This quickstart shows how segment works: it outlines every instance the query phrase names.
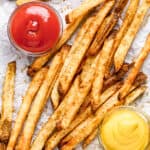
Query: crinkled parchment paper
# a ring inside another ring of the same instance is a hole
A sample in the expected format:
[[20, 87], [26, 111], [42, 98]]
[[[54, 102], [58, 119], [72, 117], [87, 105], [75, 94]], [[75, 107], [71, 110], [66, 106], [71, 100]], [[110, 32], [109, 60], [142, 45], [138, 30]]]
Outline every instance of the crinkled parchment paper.
[[[17, 54], [13, 51], [14, 49], [10, 43], [8, 39], [7, 32], [7, 25], [8, 19], [11, 13], [15, 8], [16, 7], [15, 2], [16, 1], [0, 0], [0, 95], [2, 91], [1, 91], [5, 73], [6, 67], [8, 62], [15, 60], [16, 60], [17, 64], [17, 74], [16, 81], [14, 107], [14, 113], [13, 120], [15, 120], [17, 112], [19, 109], [22, 99], [27, 88], [30, 80], [26, 74], [27, 68], [27, 67], [30, 63], [32, 58], [30, 58], [20, 54]], [[150, 31], [150, 12], [149, 12], [131, 48], [128, 55], [127, 60], [127, 61], [131, 62], [130, 61], [134, 60], [143, 46], [145, 41], [146, 37]], [[145, 94], [137, 101], [132, 105], [134, 105], [139, 108], [143, 110], [149, 115], [150, 115], [150, 91], [149, 93], [150, 87], [150, 56], [149, 56], [142, 69], [143, 72], [147, 74], [148, 78], [148, 83], [147, 81], [148, 88]], [[67, 12], [76, 7], [80, 4], [81, 0], [51, 0], [49, 3], [55, 7], [60, 13], [63, 19]], [[52, 107], [51, 109], [50, 101], [49, 101], [46, 106], [39, 122], [34, 137], [38, 131], [43, 123], [46, 122], [51, 113]], [[95, 141], [86, 149], [93, 150], [97, 150], [102, 149], [99, 145], [98, 140], [99, 139], [95, 139]], [[1, 97], [0, 99], [0, 106], [1, 104]], [[78, 149], [81, 149], [79, 145]], [[64, 27], [65, 25], [65, 20], [64, 22]]]

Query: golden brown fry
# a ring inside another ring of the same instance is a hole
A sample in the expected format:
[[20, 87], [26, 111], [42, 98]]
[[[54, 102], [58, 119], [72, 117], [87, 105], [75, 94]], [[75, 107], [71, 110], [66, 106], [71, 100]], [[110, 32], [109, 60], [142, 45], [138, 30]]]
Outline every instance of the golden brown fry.
[[145, 91], [147, 87], [145, 86], [141, 86], [139, 87], [129, 94], [125, 99], [125, 105], [127, 105], [131, 104], [131, 102], [135, 99], [136, 99], [145, 92]]
[[122, 24], [117, 34], [116, 33], [115, 41], [114, 45], [112, 49], [109, 61], [107, 65], [107, 71], [105, 75], [106, 79], [108, 76], [113, 63], [113, 58], [116, 51], [123, 37], [127, 31], [130, 24], [131, 24], [134, 17], [138, 8], [139, 2], [139, 0], [131, 0], [131, 1], [126, 12], [126, 14]]
[[119, 96], [120, 99], [123, 99], [126, 95], [130, 89], [133, 83], [136, 78], [136, 77], [140, 70], [144, 62], [144, 61], [147, 57], [150, 51], [150, 45], [149, 47], [150, 43], [150, 34], [149, 34], [145, 43], [145, 45], [141, 51], [137, 59], [136, 59], [132, 69], [131, 70], [128, 76], [127, 75], [127, 79], [126, 79], [124, 84], [122, 88], [121, 89]]
[[23, 131], [18, 141], [18, 143], [16, 147], [17, 150], [28, 150], [30, 148], [30, 144], [32, 136], [34, 132], [36, 125], [44, 107], [47, 101], [48, 95], [50, 93], [49, 89], [52, 89], [52, 84], [59, 69], [62, 64], [62, 54], [60, 51], [53, 59], [50, 67], [46, 75], [42, 85], [41, 86], [34, 100], [29, 113], [23, 129]]
[[85, 0], [80, 6], [72, 11], [67, 15], [66, 16], [66, 22], [69, 23], [73, 22], [78, 18], [81, 16], [85, 15], [86, 14], [95, 7], [103, 3], [105, 0], [93, 0], [95, 1], [91, 0]]
[[13, 106], [14, 98], [15, 79], [16, 69], [16, 62], [10, 62], [7, 67], [6, 74], [3, 86], [2, 97], [2, 113], [0, 123], [0, 140], [1, 142], [5, 142], [7, 143], [9, 138], [11, 129], [12, 121]]
[[[133, 41], [136, 36], [137, 33], [140, 28], [141, 25], [148, 10], [150, 6], [150, 2], [147, 0], [143, 0], [142, 4], [139, 7], [135, 16], [134, 17], [134, 18], [127, 32], [125, 29], [126, 34], [125, 35], [121, 41], [119, 46], [114, 56], [114, 63], [116, 72], [119, 71], [123, 63], [126, 56], [131, 45]], [[130, 12], [131, 14], [131, 11]]]
[[[48, 138], [54, 130], [56, 127], [56, 121], [58, 126], [58, 120], [64, 117], [64, 115], [68, 115], [67, 116], [69, 115], [64, 113], [66, 113], [66, 109], [70, 114], [70, 111], [74, 111], [72, 112], [71, 113], [68, 119], [64, 121], [68, 124], [64, 124], [67, 125], [67, 127], [72, 120], [74, 116], [77, 112], [79, 108], [87, 94], [88, 94], [88, 90], [89, 90], [94, 76], [95, 70], [99, 56], [99, 55], [95, 58], [93, 58], [87, 59], [87, 65], [83, 66], [86, 68], [82, 69], [86, 71], [83, 71], [82, 76], [80, 75], [77, 76], [71, 87], [71, 88], [67, 94], [64, 99], [54, 113], [49, 119], [47, 123], [45, 123], [45, 124], [38, 134], [35, 140], [32, 145], [31, 150], [41, 150], [44, 146], [44, 145]], [[68, 109], [68, 106], [72, 107], [70, 108], [72, 109]], [[91, 68], [90, 70], [88, 69]], [[82, 81], [81, 83], [79, 82]]]
[[83, 121], [90, 115], [91, 115], [92, 111], [91, 113], [91, 107], [88, 107], [84, 112], [78, 115], [77, 116], [75, 119], [67, 129], [61, 130], [54, 133], [48, 140], [46, 144], [45, 150], [54, 149], [63, 137], [64, 137], [70, 132]]
[[[21, 5], [25, 3], [33, 1], [34, 0], [16, 0], [16, 4], [19, 5]], [[36, 0], [39, 1], [48, 1], [46, 0]]]
[[105, 18], [105, 19], [102, 24], [98, 30], [98, 32], [97, 32], [95, 37], [88, 51], [89, 56], [90, 55], [94, 55], [97, 54], [98, 50], [99, 51], [103, 44], [106, 38], [109, 34], [111, 30], [112, 30], [116, 23], [118, 19], [118, 15], [116, 13], [112, 13], [112, 14]]
[[[121, 88], [122, 82], [119, 82], [115, 84], [110, 87], [103, 92], [100, 97], [100, 101], [99, 99], [100, 102], [98, 106], [98, 107], [108, 100], [116, 91], [117, 93], [117, 89], [118, 90]], [[81, 105], [80, 110], [81, 114], [84, 110], [85, 112], [85, 110], [90, 103], [90, 100], [88, 96], [87, 97], [84, 103]]]
[[[89, 18], [86, 22], [81, 29], [81, 30], [79, 33], [83, 31], [84, 31], [83, 37], [78, 35], [78, 36], [76, 39], [74, 44], [73, 45], [62, 69], [62, 76], [60, 77], [59, 86], [59, 92], [63, 95], [65, 95], [69, 88], [72, 80], [73, 80], [74, 75], [75, 75], [78, 68], [85, 55], [86, 52], [98, 28], [101, 24], [105, 17], [111, 9], [112, 8], [114, 4], [114, 0], [110, 0], [102, 6], [100, 10], [98, 11], [94, 17], [90, 18], [91, 19], [90, 24], [86, 25], [89, 20]], [[70, 67], [67, 66], [69, 65]]]
[[100, 102], [99, 99], [100, 101], [100, 97], [102, 90], [104, 81], [104, 77], [106, 69], [106, 65], [108, 61], [110, 53], [114, 43], [114, 35], [111, 35], [105, 42], [103, 47], [100, 53], [100, 58], [98, 62], [98, 65], [95, 76], [92, 87], [90, 95], [92, 109], [95, 111], [98, 107]]
[[44, 66], [50, 59], [63, 45], [64, 44], [65, 44], [76, 30], [79, 25], [83, 19], [85, 17], [83, 16], [82, 16], [79, 18], [74, 22], [68, 25], [65, 30], [64, 30], [61, 38], [56, 45], [56, 47], [48, 53], [45, 55], [41, 56], [34, 60], [32, 64], [29, 66], [28, 71], [28, 75], [33, 76], [35, 73], [36, 72], [42, 68], [42, 66]]
[[[62, 146], [61, 150], [69, 150], [75, 148], [77, 144], [78, 144], [82, 141], [94, 131], [94, 129], [98, 127], [98, 126], [102, 120], [106, 112], [107, 112], [111, 109], [117, 106], [125, 104], [123, 103], [125, 102], [123, 101], [128, 100], [128, 95], [125, 100], [120, 100], [118, 98], [119, 92], [117, 92], [105, 103], [96, 111], [96, 115], [88, 118], [83, 122], [73, 131], [69, 134], [68, 142], [67, 140], [65, 144], [65, 145]], [[141, 94], [142, 93], [138, 92], [140, 95], [138, 95], [135, 91], [133, 95], [133, 97], [136, 98], [141, 95]], [[130, 103], [131, 103], [136, 99], [129, 99], [131, 100]], [[138, 96], [134, 96], [134, 94], [136, 95]]]
[[[68, 106], [70, 106], [71, 109], [67, 109], [69, 108], [67, 107], [64, 108], [64, 114], [61, 115], [62, 117], [58, 119], [58, 128], [63, 128], [63, 129], [68, 127], [71, 122], [78, 111], [81, 105], [84, 101], [91, 88], [94, 77], [95, 72], [98, 60], [100, 55], [97, 55], [95, 59], [95, 57], [91, 57], [87, 58], [87, 59], [84, 65], [81, 73], [79, 77], [79, 82], [75, 88], [73, 88], [73, 92], [75, 96], [73, 100], [72, 101], [67, 98], [68, 104]], [[72, 94], [73, 93], [70, 93], [70, 98]]]
[[98, 128], [97, 128], [83, 141], [83, 145], [82, 146], [84, 150], [96, 137], [98, 133]]
[[36, 74], [32, 80], [24, 97], [22, 103], [20, 110], [15, 121], [15, 124], [11, 132], [11, 134], [7, 148], [7, 150], [13, 150], [16, 143], [16, 141], [20, 133], [28, 113], [32, 102], [40, 87], [44, 79], [45, 75], [47, 72], [48, 68], [44, 68], [42, 69]]
[[105, 80], [103, 88], [103, 91], [108, 88], [114, 84], [118, 81], [122, 80], [123, 79], [125, 74], [128, 72], [132, 65], [133, 67], [133, 64], [131, 64], [125, 63], [122, 67], [120, 71], [117, 73], [111, 76], [111, 77], [106, 80]]
[[105, 40], [109, 34], [112, 30], [113, 28], [116, 24], [120, 15], [127, 3], [127, 0], [119, 0], [117, 1], [116, 1], [115, 5], [110, 15], [105, 18], [102, 24], [98, 30], [97, 34], [96, 34], [95, 38], [92, 43], [88, 51], [89, 56], [90, 55], [94, 55], [99, 51], [103, 44]]
[[[57, 108], [60, 102], [60, 97], [61, 99], [60, 95], [61, 96], [58, 91], [58, 84], [59, 80], [60, 72], [57, 74], [56, 82], [55, 80], [53, 88], [51, 92], [51, 97], [50, 95], [52, 103], [54, 110]], [[63, 63], [64, 63], [66, 58], [68, 55], [68, 53], [71, 47], [70, 45], [64, 45], [61, 50], [61, 51], [63, 54]], [[61, 71], [62, 66], [61, 68], [60, 66], [60, 71]]]

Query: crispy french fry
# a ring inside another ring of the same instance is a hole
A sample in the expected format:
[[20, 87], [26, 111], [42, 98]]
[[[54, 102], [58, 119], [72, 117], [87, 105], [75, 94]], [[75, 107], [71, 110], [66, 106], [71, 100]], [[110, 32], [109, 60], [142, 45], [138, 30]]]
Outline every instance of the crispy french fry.
[[99, 99], [100, 101], [100, 97], [102, 90], [104, 81], [104, 77], [106, 68], [106, 65], [108, 61], [110, 53], [114, 43], [114, 35], [112, 34], [105, 42], [103, 47], [100, 53], [100, 58], [98, 62], [98, 65], [95, 76], [92, 87], [90, 95], [92, 109], [95, 111], [98, 107], [100, 102]]
[[70, 13], [66, 15], [66, 22], [69, 23], [74, 22], [78, 17], [79, 19], [79, 17], [84, 15], [97, 6], [103, 3], [105, 0], [94, 0], [96, 1], [90, 0], [85, 0], [79, 7], [70, 12]]
[[[60, 119], [58, 119], [58, 128], [63, 128], [63, 129], [68, 127], [71, 122], [78, 111], [81, 105], [84, 101], [88, 94], [91, 88], [94, 77], [97, 64], [97, 62], [99, 58], [100, 55], [97, 55], [95, 59], [95, 57], [91, 57], [87, 58], [87, 59], [84, 65], [81, 73], [79, 77], [79, 82], [76, 88], [74, 88], [73, 93], [75, 93], [75, 95], [74, 100], [70, 101], [68, 97], [68, 107], [69, 105], [72, 109], [67, 110], [69, 109], [66, 106], [64, 109], [64, 113]], [[72, 95], [71, 92], [70, 95]]]
[[32, 102], [40, 87], [44, 79], [45, 75], [47, 72], [48, 68], [44, 68], [40, 70], [35, 76], [32, 80], [25, 95], [23, 99], [22, 104], [20, 108], [20, 110], [16, 119], [15, 124], [11, 132], [11, 135], [8, 143], [7, 150], [13, 150], [16, 143], [16, 141], [18, 137], [23, 126], [23, 122], [24, 123], [30, 108]]
[[131, 67], [132, 66], [134, 65], [132, 64], [125, 63], [122, 67], [120, 71], [117, 73], [111, 76], [111, 77], [106, 80], [105, 80], [103, 88], [103, 91], [108, 88], [114, 84], [118, 81], [122, 80], [124, 76], [129, 70]]
[[7, 67], [6, 74], [3, 86], [2, 95], [2, 113], [0, 123], [0, 141], [2, 142], [6, 142], [6, 143], [8, 142], [11, 130], [12, 120], [13, 107], [14, 97], [15, 80], [16, 68], [16, 62], [10, 62]]
[[150, 45], [149, 47], [150, 43], [150, 34], [149, 34], [145, 43], [145, 45], [141, 51], [137, 59], [136, 59], [132, 69], [131, 70], [128, 76], [127, 75], [127, 79], [126, 79], [124, 84], [122, 88], [121, 89], [119, 96], [120, 99], [123, 99], [126, 95], [130, 89], [133, 83], [136, 78], [136, 77], [140, 70], [144, 62], [144, 61], [147, 57], [150, 51]]
[[109, 61], [107, 65], [107, 69], [105, 70], [107, 70], [105, 75], [106, 79], [109, 75], [110, 70], [112, 66], [113, 60], [114, 55], [123, 37], [127, 31], [129, 26], [131, 23], [135, 15], [138, 8], [139, 2], [139, 0], [131, 0], [131, 1], [126, 12], [126, 14], [122, 24], [117, 34], [116, 33], [115, 41], [114, 45], [112, 49]]
[[[117, 89], [118, 90], [121, 88], [122, 82], [119, 82], [115, 84], [110, 87], [103, 92], [100, 97], [100, 101], [99, 99], [100, 102], [98, 107], [108, 100], [116, 91], [117, 93]], [[87, 97], [85, 101], [82, 105], [80, 109], [81, 114], [83, 111], [85, 111], [86, 107], [87, 108], [90, 103], [90, 99]]]
[[96, 128], [83, 142], [82, 146], [84, 150], [94, 139], [95, 139], [98, 133], [98, 128]]
[[[58, 107], [60, 100], [61, 96], [58, 91], [58, 86], [59, 80], [60, 72], [59, 72], [55, 82], [53, 88], [51, 92], [51, 97], [50, 95], [52, 103], [54, 110]], [[64, 63], [66, 58], [68, 55], [68, 53], [71, 47], [70, 45], [65, 45], [61, 48], [63, 49], [61, 50], [63, 54], [63, 63]]]
[[140, 94], [141, 96], [145, 91], [147, 87], [145, 86], [141, 86], [139, 87], [129, 94], [125, 99], [125, 105], [127, 105], [131, 104], [131, 103], [133, 100], [138, 98]]
[[[79, 36], [76, 39], [74, 44], [73, 45], [62, 69], [62, 76], [60, 77], [59, 86], [59, 92], [63, 95], [65, 95], [69, 88], [75, 74], [80, 64], [83, 59], [88, 48], [98, 28], [101, 24], [105, 17], [111, 9], [112, 8], [114, 4], [114, 0], [112, 0], [107, 2], [106, 2], [91, 20], [89, 25], [88, 26], [86, 25], [89, 20], [89, 18], [87, 21], [83, 26], [81, 29], [81, 31], [79, 33], [83, 31], [84, 31], [84, 35], [82, 36], [77, 35]], [[70, 67], [67, 66], [69, 65]]]
[[50, 89], [52, 89], [52, 84], [59, 69], [62, 64], [62, 54], [60, 51], [53, 59], [50, 67], [46, 75], [42, 85], [41, 86], [34, 100], [29, 113], [26, 121], [21, 135], [18, 141], [18, 143], [16, 147], [16, 150], [28, 150], [30, 148], [30, 144], [32, 136], [34, 132], [36, 125], [44, 107], [47, 101], [48, 96], [47, 96], [50, 92], [49, 88]]
[[112, 29], [115, 25], [118, 19], [118, 15], [116, 13], [112, 13], [112, 14], [105, 18], [104, 22], [102, 24], [98, 30], [97, 34], [96, 32], [96, 38], [95, 36], [94, 40], [91, 45], [88, 51], [88, 55], [94, 55], [99, 51], [103, 44], [106, 38], [109, 34]]
[[[69, 137], [69, 139], [67, 135], [68, 140], [61, 148], [61, 150], [70, 150], [76, 147], [76, 145], [80, 143], [82, 141], [94, 131], [94, 129], [98, 127], [98, 126], [102, 120], [106, 112], [107, 112], [111, 109], [112, 109], [117, 106], [123, 105], [124, 103], [125, 102], [123, 101], [128, 100], [128, 95], [125, 100], [120, 100], [118, 98], [119, 92], [117, 92], [105, 103], [96, 111], [96, 115], [88, 118], [78, 126], [75, 130], [70, 133]], [[139, 91], [139, 96], [135, 91], [133, 95], [132, 95], [134, 98], [140, 96], [141, 94]], [[129, 99], [131, 100], [130, 103], [131, 103], [136, 99]], [[138, 96], [134, 96], [134, 94], [136, 95]]]
[[77, 116], [75, 119], [67, 129], [61, 130], [54, 133], [48, 140], [46, 144], [45, 150], [54, 149], [63, 137], [64, 137], [70, 132], [83, 121], [90, 115], [92, 114], [91, 109], [91, 107], [87, 107], [87, 109], [82, 113], [78, 115]]
[[148, 10], [150, 6], [150, 1], [148, 0], [143, 0], [142, 4], [139, 7], [135, 16], [134, 17], [134, 18], [127, 32], [125, 29], [126, 34], [125, 35], [121, 41], [119, 47], [118, 47], [114, 56], [114, 63], [116, 72], [119, 71], [123, 63], [125, 58], [132, 43], [135, 38], [137, 33], [140, 28], [141, 25]]
[[113, 28], [116, 24], [120, 15], [124, 8], [127, 2], [127, 0], [118, 0], [115, 5], [111, 14], [105, 18], [102, 24], [98, 30], [97, 34], [96, 34], [95, 38], [92, 43], [88, 51], [88, 54], [91, 55], [95, 55], [100, 49], [104, 42], [106, 38], [109, 34]]
[[[99, 56], [99, 55], [95, 58], [96, 57], [88, 59], [87, 60], [87, 65], [83, 66], [86, 68], [82, 69], [86, 71], [83, 71], [82, 75], [78, 75], [73, 83], [72, 87], [71, 88], [67, 94], [64, 99], [54, 113], [49, 119], [47, 123], [45, 123], [45, 124], [38, 134], [32, 145], [31, 150], [41, 150], [44, 146], [44, 145], [48, 138], [54, 130], [56, 127], [56, 122], [58, 126], [58, 124], [59, 120], [65, 116], [66, 119], [66, 115], [67, 115], [67, 120], [63, 120], [66, 122], [65, 127], [68, 127], [69, 123], [70, 123], [77, 112], [84, 99], [88, 93], [89, 89], [90, 91], [90, 86], [91, 86], [95, 71], [95, 70]], [[69, 119], [67, 114], [65, 114], [67, 109], [67, 113], [70, 113], [70, 111], [72, 111], [71, 114], [69, 114]], [[68, 106], [69, 106], [74, 109], [72, 109], [69, 111], [68, 110]], [[79, 82], [82, 81], [81, 83]]]
[[42, 66], [44, 66], [50, 59], [63, 45], [64, 44], [65, 44], [76, 30], [79, 25], [83, 19], [85, 17], [83, 16], [82, 16], [79, 18], [74, 22], [68, 25], [65, 30], [64, 30], [61, 38], [56, 45], [56, 47], [48, 53], [45, 55], [41, 56], [34, 60], [32, 64], [29, 66], [28, 71], [28, 75], [33, 76], [35, 73], [36, 72], [42, 68]]

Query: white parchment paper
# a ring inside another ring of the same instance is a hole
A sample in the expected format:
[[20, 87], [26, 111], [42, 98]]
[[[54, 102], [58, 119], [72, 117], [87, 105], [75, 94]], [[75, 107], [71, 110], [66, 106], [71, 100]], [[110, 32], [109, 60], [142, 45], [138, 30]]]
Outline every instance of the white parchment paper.
[[[15, 120], [17, 112], [18, 112], [22, 99], [28, 86], [28, 84], [30, 80], [28, 76], [26, 75], [27, 67], [30, 63], [32, 59], [28, 57], [20, 54], [17, 54], [13, 51], [14, 49], [10, 43], [8, 39], [7, 32], [7, 24], [9, 17], [11, 13], [15, 8], [16, 7], [15, 2], [16, 1], [0, 0], [0, 96], [2, 91], [1, 91], [5, 73], [7, 65], [7, 63], [11, 61], [16, 60], [17, 64], [17, 72], [16, 83], [15, 92], [14, 109], [14, 113], [13, 120]], [[150, 12], [149, 12], [132, 46], [127, 57], [127, 61], [131, 61], [134, 60], [143, 46], [147, 35], [150, 33]], [[147, 74], [148, 78], [147, 84], [148, 88], [144, 95], [137, 101], [133, 104], [135, 106], [146, 112], [149, 116], [150, 114], [150, 62], [150, 56], [149, 56], [144, 65], [142, 69], [143, 72]], [[68, 12], [72, 9], [78, 6], [81, 2], [81, 0], [50, 0], [49, 4], [53, 5], [59, 12], [63, 19], [65, 15]], [[52, 109], [49, 101], [46, 106], [39, 122], [34, 136], [35, 136], [43, 123], [46, 122], [52, 111]], [[98, 139], [95, 139], [93, 142], [87, 149], [92, 150], [101, 150], [103, 149], [99, 145]], [[82, 149], [79, 145], [77, 149]], [[1, 96], [0, 98], [0, 107], [1, 105]], [[65, 25], [65, 20], [64, 22], [64, 27]]]

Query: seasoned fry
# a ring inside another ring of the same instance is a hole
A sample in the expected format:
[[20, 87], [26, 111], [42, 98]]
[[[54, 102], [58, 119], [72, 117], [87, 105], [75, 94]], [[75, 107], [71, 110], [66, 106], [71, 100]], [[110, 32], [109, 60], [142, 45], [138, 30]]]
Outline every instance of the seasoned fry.
[[87, 13], [95, 7], [103, 3], [105, 0], [93, 0], [95, 1], [91, 0], [85, 0], [80, 6], [72, 11], [67, 15], [66, 16], [66, 22], [69, 23], [73, 22], [78, 18], [81, 16], [85, 15]]
[[90, 95], [91, 102], [92, 108], [94, 111], [98, 108], [100, 101], [99, 102], [100, 98], [100, 97], [102, 90], [104, 81], [104, 77], [106, 68], [106, 65], [108, 61], [110, 53], [114, 43], [114, 35], [112, 34], [105, 42], [103, 47], [100, 53], [100, 58], [98, 62], [98, 65], [95, 76], [92, 87]]
[[145, 86], [141, 86], [139, 87], [129, 94], [125, 99], [125, 105], [127, 105], [131, 104], [131, 102], [135, 99], [136, 99], [145, 92], [145, 91], [147, 87]]
[[97, 128], [83, 141], [83, 145], [82, 146], [84, 150], [93, 140], [94, 140], [98, 133], [98, 128]]
[[92, 111], [91, 113], [91, 107], [88, 107], [84, 112], [78, 115], [68, 128], [66, 128], [66, 129], [55, 132], [48, 140], [46, 144], [45, 150], [54, 149], [63, 137], [64, 137], [70, 132], [83, 121], [90, 115], [91, 115]]
[[60, 52], [55, 56], [47, 73], [42, 85], [41, 86], [35, 98], [31, 107], [31, 109], [29, 113], [23, 129], [23, 131], [18, 141], [18, 143], [16, 147], [17, 150], [28, 150], [30, 146], [31, 139], [38, 120], [47, 101], [48, 95], [50, 91], [48, 90], [51, 89], [52, 84], [59, 69], [62, 64], [62, 53]]
[[34, 60], [32, 64], [29, 66], [28, 71], [28, 75], [33, 76], [35, 73], [36, 72], [42, 68], [42, 66], [44, 66], [50, 59], [63, 45], [64, 44], [65, 44], [76, 30], [79, 25], [83, 19], [85, 17], [83, 16], [82, 16], [79, 18], [74, 22], [68, 25], [65, 30], [64, 30], [61, 38], [56, 45], [56, 47], [48, 53], [45, 55], [41, 56]]
[[64, 108], [65, 112], [62, 116], [62, 118], [58, 119], [59, 127], [65, 129], [63, 128], [67, 128], [71, 122], [78, 111], [81, 105], [84, 101], [91, 88], [94, 77], [97, 64], [98, 60], [100, 56], [101, 55], [97, 55], [95, 59], [95, 57], [91, 57], [87, 58], [87, 59], [84, 65], [81, 73], [79, 77], [79, 82], [76, 88], [74, 88], [73, 93], [75, 93], [75, 95], [74, 100], [70, 101], [68, 97], [68, 106], [69, 106], [73, 109], [68, 109], [68, 107], [66, 107]]
[[125, 29], [126, 34], [125, 35], [121, 41], [119, 46], [114, 56], [114, 63], [116, 72], [119, 71], [123, 63], [125, 58], [132, 43], [135, 38], [137, 33], [140, 28], [141, 25], [148, 10], [150, 6], [150, 1], [148, 0], [143, 0], [142, 4], [139, 7], [135, 16], [134, 17], [134, 18], [127, 32], [126, 31]]
[[0, 123], [0, 140], [1, 142], [5, 142], [7, 143], [9, 138], [11, 129], [12, 121], [13, 106], [14, 98], [15, 79], [16, 69], [16, 62], [10, 62], [7, 67], [6, 74], [3, 86], [2, 93], [2, 113]]
[[[60, 72], [59, 72], [55, 82], [53, 88], [51, 92], [51, 99], [54, 110], [58, 107], [60, 100], [61, 97], [59, 96], [61, 96], [58, 91], [58, 87], [59, 79]], [[71, 47], [70, 45], [65, 45], [61, 48], [63, 49], [61, 50], [63, 54], [63, 63], [64, 63], [66, 58], [68, 55], [68, 53]]]
[[[84, 24], [79, 33], [83, 31], [82, 30], [84, 31], [84, 35], [82, 36], [77, 35], [79, 36], [76, 39], [74, 44], [73, 45], [62, 69], [62, 76], [60, 77], [59, 86], [59, 92], [63, 95], [65, 95], [69, 88], [75, 74], [80, 64], [83, 59], [88, 48], [98, 28], [101, 24], [105, 17], [111, 9], [112, 8], [114, 4], [114, 0], [111, 0], [104, 4], [101, 8], [96, 14], [96, 16], [92, 17], [92, 18], [89, 25], [87, 27], [87, 22]], [[67, 66], [69, 65], [70, 67]]]
[[150, 34], [149, 34], [145, 43], [145, 45], [141, 51], [137, 59], [136, 59], [132, 69], [131, 70], [126, 80], [125, 81], [125, 82], [122, 88], [121, 89], [119, 96], [120, 99], [123, 99], [126, 95], [131, 87], [134, 81], [142, 66], [144, 62], [144, 61], [147, 57], [150, 51], [150, 45], [149, 47], [150, 43]]
[[[92, 116], [88, 118], [83, 122], [68, 136], [70, 136], [69, 139], [67, 135], [66, 139], [67, 137], [68, 139], [67, 143], [61, 147], [61, 150], [69, 150], [75, 148], [76, 145], [78, 144], [88, 136], [89, 136], [91, 132], [95, 130], [94, 129], [98, 127], [99, 124], [102, 120], [106, 112], [107, 112], [111, 109], [119, 105], [123, 105], [125, 100], [129, 100], [127, 95], [126, 99], [121, 101], [118, 99], [119, 92], [118, 92], [116, 93], [105, 103], [96, 111], [96, 115], [94, 116]], [[139, 96], [141, 95], [139, 95], [135, 92], [134, 91], [133, 97], [135, 97], [134, 94]], [[131, 103], [136, 99], [131, 99], [130, 103]], [[140, 92], [139, 94], [141, 94]]]
[[[121, 88], [122, 82], [119, 82], [115, 84], [110, 87], [103, 92], [100, 97], [100, 101], [99, 99], [100, 102], [98, 107], [108, 100], [116, 91], [117, 93], [117, 89], [118, 90]], [[90, 103], [90, 100], [87, 96], [87, 98], [82, 105], [80, 109], [81, 114], [84, 110], [85, 112], [85, 110]]]
[[[95, 70], [99, 56], [99, 55], [95, 58], [91, 58], [87, 59], [87, 65], [85, 65], [84, 73], [82, 73], [82, 76], [80, 75], [77, 76], [71, 88], [67, 94], [64, 99], [54, 113], [49, 119], [47, 123], [45, 123], [45, 124], [38, 134], [35, 140], [32, 145], [31, 150], [41, 150], [44, 146], [44, 145], [48, 138], [56, 127], [56, 121], [58, 127], [59, 120], [65, 116], [66, 119], [67, 117], [67, 120], [63, 120], [67, 123], [66, 124], [62, 124], [60, 125], [65, 125], [65, 127], [68, 127], [69, 123], [71, 123], [72, 120], [75, 114], [79, 108], [83, 101], [88, 93], [88, 91], [90, 88], [94, 76]], [[72, 107], [71, 108], [71, 110], [68, 109], [68, 106]], [[69, 116], [66, 113], [65, 115], [67, 109], [67, 113], [70, 113]], [[91, 68], [90, 70], [88, 69]], [[81, 83], [79, 82], [82, 81]], [[72, 111], [71, 113], [69, 112]], [[86, 72], [87, 71], [89, 72]]]
[[88, 54], [91, 55], [95, 55], [100, 49], [104, 42], [106, 38], [112, 30], [113, 28], [116, 24], [121, 13], [127, 2], [127, 0], [118, 0], [115, 4], [115, 5], [110, 15], [105, 18], [102, 24], [98, 30], [97, 34], [96, 34], [95, 38], [92, 43], [88, 51]]
[[94, 55], [99, 51], [103, 44], [106, 38], [109, 34], [111, 30], [112, 30], [116, 23], [118, 19], [118, 15], [116, 13], [112, 13], [112, 14], [105, 18], [105, 19], [102, 24], [98, 30], [97, 34], [96, 32], [96, 38], [95, 36], [94, 40], [91, 45], [88, 51], [89, 56], [90, 55]]
[[138, 8], [139, 2], [139, 0], [131, 0], [127, 10], [126, 13], [125, 17], [121, 26], [117, 34], [116, 33], [115, 41], [114, 45], [112, 49], [109, 61], [107, 65], [107, 69], [106, 69], [107, 71], [105, 75], [106, 79], [108, 77], [111, 66], [112, 66], [113, 60], [114, 55], [123, 37], [127, 31], [129, 26], [131, 23], [135, 15]]
[[16, 119], [15, 124], [11, 132], [11, 135], [8, 143], [7, 150], [13, 150], [16, 143], [16, 141], [18, 137], [23, 126], [23, 122], [24, 123], [30, 108], [32, 102], [40, 87], [44, 79], [45, 75], [47, 72], [48, 68], [44, 68], [40, 70], [35, 76], [32, 80], [24, 97], [22, 103], [21, 107]]

